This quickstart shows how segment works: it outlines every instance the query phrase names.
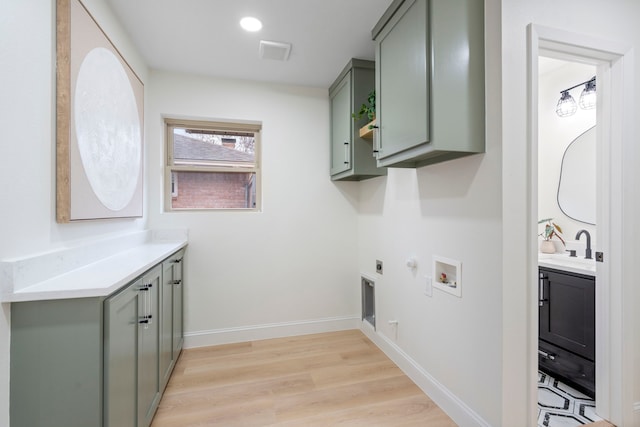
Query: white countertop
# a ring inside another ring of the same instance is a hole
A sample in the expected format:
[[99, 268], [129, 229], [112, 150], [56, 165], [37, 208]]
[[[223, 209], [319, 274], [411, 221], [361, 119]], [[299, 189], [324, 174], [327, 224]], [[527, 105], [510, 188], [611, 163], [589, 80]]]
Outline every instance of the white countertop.
[[[19, 260], [3, 261], [3, 277], [8, 284], [2, 288], [2, 302], [14, 302], [108, 296], [144, 273], [151, 268], [187, 245], [186, 235], [160, 239], [146, 238], [140, 241], [140, 236], [135, 236], [135, 240], [122, 241], [114, 245], [112, 240], [103, 245], [105, 249], [104, 255], [95, 259], [82, 259], [82, 253], [94, 251], [101, 248], [100, 242], [88, 246], [62, 250], [52, 253]], [[124, 242], [133, 243], [125, 248], [118, 246]]]
[[582, 257], [571, 257], [567, 254], [544, 254], [540, 253], [538, 256], [538, 266], [586, 275], [595, 277], [596, 273], [595, 259], [586, 259]]

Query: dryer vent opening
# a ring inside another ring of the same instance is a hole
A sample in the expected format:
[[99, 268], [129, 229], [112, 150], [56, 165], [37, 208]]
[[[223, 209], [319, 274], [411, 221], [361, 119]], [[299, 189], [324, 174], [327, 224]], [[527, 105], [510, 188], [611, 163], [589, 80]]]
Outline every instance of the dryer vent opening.
[[375, 330], [375, 283], [371, 280], [361, 276], [362, 302], [362, 320], [366, 321], [372, 325]]

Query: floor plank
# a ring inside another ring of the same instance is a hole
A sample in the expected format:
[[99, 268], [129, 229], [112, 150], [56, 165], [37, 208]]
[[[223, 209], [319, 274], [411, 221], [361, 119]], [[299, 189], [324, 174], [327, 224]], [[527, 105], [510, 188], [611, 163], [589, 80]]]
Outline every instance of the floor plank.
[[457, 425], [436, 405], [389, 359], [358, 330], [351, 330], [184, 350], [176, 366], [154, 419], [151, 427], [188, 427], [223, 426], [227, 427], [362, 426], [385, 426], [402, 427], [421, 426], [448, 427]]

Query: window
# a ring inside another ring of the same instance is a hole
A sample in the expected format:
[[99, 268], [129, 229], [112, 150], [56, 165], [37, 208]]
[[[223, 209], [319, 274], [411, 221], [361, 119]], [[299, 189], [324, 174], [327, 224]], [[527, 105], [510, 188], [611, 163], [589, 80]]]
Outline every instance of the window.
[[260, 123], [230, 123], [169, 119], [165, 119], [167, 148], [165, 175], [165, 209], [170, 211], [181, 210], [216, 209], [260, 210]]

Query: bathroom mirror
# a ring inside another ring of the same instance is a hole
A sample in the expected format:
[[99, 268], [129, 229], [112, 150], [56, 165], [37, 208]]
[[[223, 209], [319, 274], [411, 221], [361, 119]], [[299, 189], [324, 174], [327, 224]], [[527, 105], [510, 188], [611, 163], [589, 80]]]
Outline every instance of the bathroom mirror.
[[560, 208], [564, 214], [573, 219], [585, 223], [595, 225], [596, 209], [596, 130], [595, 125], [576, 138], [566, 149], [562, 161], [557, 199]]

